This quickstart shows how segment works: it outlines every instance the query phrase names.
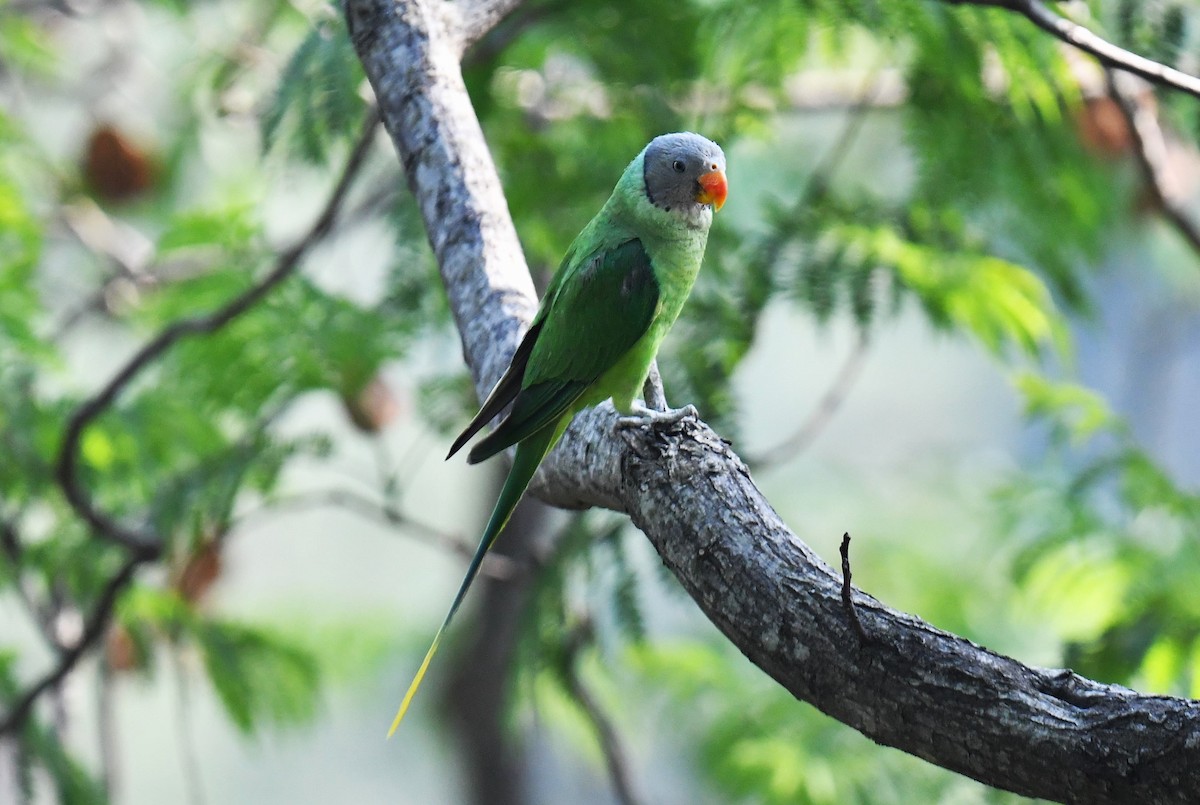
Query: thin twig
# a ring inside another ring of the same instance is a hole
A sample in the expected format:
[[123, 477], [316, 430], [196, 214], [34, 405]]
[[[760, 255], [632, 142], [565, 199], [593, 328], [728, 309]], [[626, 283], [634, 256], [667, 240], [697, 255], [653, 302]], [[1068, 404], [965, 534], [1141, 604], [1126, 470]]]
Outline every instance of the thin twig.
[[212, 266], [194, 261], [173, 261], [168, 263], [147, 266], [146, 271], [135, 275], [129, 274], [118, 268], [108, 273], [88, 295], [62, 313], [51, 330], [50, 341], [59, 341], [91, 314], [99, 311], [112, 316], [118, 313], [117, 307], [114, 303], [114, 291], [123, 286], [135, 294], [159, 289], [173, 283], [186, 281], [203, 275], [211, 270]]
[[19, 697], [0, 723], [0, 736], [14, 732], [23, 725], [36, 699], [63, 679], [75, 666], [80, 659], [105, 631], [119, 595], [132, 580], [138, 568], [146, 559], [141, 553], [135, 553], [127, 558], [123, 566], [104, 586], [86, 621], [80, 638], [72, 645], [61, 652], [55, 665]]
[[[765, 501], [738, 457], [702, 422], [665, 441], [614, 437], [615, 410], [606, 405], [582, 413], [543, 465], [543, 481], [534, 493], [553, 504], [606, 506], [628, 513], [703, 611], [743, 653], [791, 693], [872, 738], [990, 784], [1030, 796], [1088, 802], [1188, 802], [1188, 792], [1200, 790], [1200, 767], [1178, 751], [1187, 742], [1200, 743], [1200, 703], [1115, 689], [1072, 674], [1029, 667], [885, 606], [872, 606], [871, 614], [888, 649], [865, 664], [828, 645], [827, 630], [845, 622], [839, 582]], [[392, 0], [345, 0], [350, 34], [380, 103], [426, 225], [477, 388], [484, 394], [506, 365], [519, 331], [532, 315], [535, 297], [495, 172], [452, 51], [440, 30], [440, 4], [419, 0], [399, 6]], [[1158, 774], [1130, 773], [1152, 766]]]
[[[404, 529], [420, 542], [448, 550], [468, 560], [473, 556], [475, 548], [465, 540], [412, 517], [394, 506], [376, 501], [354, 491], [342, 489], [330, 489], [277, 497], [260, 507], [238, 516], [230, 525], [230, 531], [251, 527], [261, 516], [286, 511], [300, 511], [317, 508], [339, 508], [382, 523]], [[501, 580], [511, 580], [522, 571], [516, 563], [500, 554], [490, 553], [485, 556], [480, 573]]]
[[499, 18], [497, 22], [490, 30], [467, 43], [463, 50], [462, 67], [468, 68], [480, 65], [496, 58], [528, 30], [543, 20], [550, 18], [569, 6], [571, 0], [543, 0], [539, 3], [518, 5], [508, 13], [506, 17]]
[[189, 682], [186, 669], [183, 663], [179, 647], [172, 645], [169, 649], [177, 685], [177, 714], [176, 723], [178, 748], [183, 772], [181, 781], [185, 790], [187, 805], [204, 805], [205, 801], [204, 791], [199, 762], [199, 754], [195, 745], [191, 715], [191, 702]]
[[[832, 178], [847, 157], [865, 122], [867, 113], [873, 109], [878, 86], [873, 79], [879, 70], [875, 69], [869, 72], [866, 82], [837, 136], [808, 174], [804, 184], [784, 217], [793, 219], [798, 218], [825, 199], [830, 191]], [[756, 262], [767, 267], [774, 265], [791, 239], [792, 232], [776, 231], [758, 247], [759, 256]]]
[[1172, 183], [1164, 133], [1152, 105], [1139, 100], [1121, 87], [1120, 76], [1113, 69], [1106, 69], [1105, 74], [1108, 93], [1122, 113], [1134, 146], [1134, 154], [1146, 186], [1164, 217], [1189, 244], [1194, 252], [1200, 255], [1200, 227], [1187, 215], [1178, 191]]
[[581, 648], [592, 642], [593, 634], [590, 620], [586, 618], [567, 635], [563, 671], [569, 692], [591, 722], [601, 746], [614, 795], [621, 805], [638, 805], [640, 799], [634, 794], [627, 754], [619, 735], [611, 721], [581, 679], [577, 665]]
[[791, 436], [760, 454], [746, 460], [752, 468], [761, 468], [773, 465], [794, 457], [808, 449], [833, 418], [844, 402], [860, 376], [869, 350], [869, 338], [864, 330], [860, 330], [855, 343], [835, 377], [807, 418]]
[[797, 207], [801, 209], [815, 203], [824, 197], [828, 192], [832, 176], [845, 160], [858, 137], [866, 121], [867, 113], [875, 108], [876, 96], [881, 90], [874, 77], [880, 72], [877, 68], [870, 71], [867, 81], [857, 100], [847, 113], [847, 118], [832, 145], [826, 150], [821, 159], [809, 174], [805, 185], [797, 200]]
[[[868, 339], [866, 331], [860, 329], [856, 343], [836, 377], [808, 418], [792, 436], [759, 456], [746, 460], [751, 467], [767, 466], [793, 456], [807, 449], [841, 406], [858, 377], [867, 353]], [[878, 89], [872, 78], [849, 113], [838, 136], [809, 174], [805, 184], [792, 207], [790, 216], [794, 218], [821, 201], [829, 193], [832, 177], [846, 159], [864, 124], [868, 113], [874, 106], [874, 97]], [[787, 237], [775, 236], [764, 248], [764, 261], [774, 263], [786, 243]]]
[[944, 0], [953, 5], [993, 6], [1021, 14], [1043, 30], [1064, 42], [1096, 58], [1105, 65], [1122, 69], [1157, 84], [1182, 91], [1200, 98], [1200, 79], [1121, 48], [1102, 38], [1083, 26], [1055, 13], [1039, 0]]
[[58, 639], [54, 625], [54, 613], [50, 606], [41, 604], [20, 572], [23, 564], [24, 550], [20, 536], [14, 521], [7, 519], [0, 519], [0, 550], [13, 571], [13, 588], [32, 621], [47, 644], [53, 650], [59, 650], [63, 647]]
[[842, 601], [855, 631], [859, 638], [861, 644], [869, 643], [869, 637], [860, 620], [855, 606], [852, 599], [852, 588], [851, 583], [852, 575], [850, 566], [849, 553], [850, 536], [848, 532], [844, 532], [840, 546], [842, 581]]
[[329, 232], [350, 187], [364, 163], [371, 146], [379, 118], [375, 109], [368, 111], [362, 133], [324, 209], [304, 238], [280, 255], [274, 268], [256, 284], [218, 310], [207, 315], [178, 320], [167, 327], [137, 352], [101, 391], [81, 405], [68, 420], [56, 465], [56, 476], [66, 498], [78, 515], [102, 538], [120, 545], [146, 560], [157, 558], [162, 551], [162, 543], [157, 534], [122, 524], [98, 508], [82, 485], [78, 474], [80, 445], [84, 432], [113, 402], [138, 374], [174, 344], [187, 336], [215, 332], [253, 307], [276, 286], [293, 273], [308, 250]]
[[107, 212], [89, 198], [61, 205], [58, 214], [60, 225], [75, 238], [82, 247], [94, 255], [103, 258], [112, 264], [117, 276], [137, 281], [145, 278], [155, 255], [154, 243], [139, 231], [124, 223], [113, 219]]
[[23, 725], [36, 699], [62, 680], [105, 631], [119, 594], [131, 583], [139, 565], [160, 557], [163, 547], [157, 535], [125, 526], [97, 508], [81, 484], [78, 476], [79, 446], [85, 429], [113, 402], [121, 391], [147, 366], [177, 341], [189, 335], [214, 332], [249, 309], [295, 270], [304, 254], [330, 231], [350, 187], [365, 161], [378, 124], [378, 114], [373, 108], [368, 114], [360, 137], [323, 211], [304, 238], [280, 256], [273, 270], [251, 288], [214, 313], [178, 321], [163, 330], [134, 356], [103, 390], [80, 406], [69, 419], [57, 459], [56, 476], [67, 500], [81, 518], [91, 526], [95, 535], [125, 547], [130, 553], [121, 569], [105, 586], [85, 623], [81, 637], [72, 646], [61, 651], [56, 665], [22, 694], [0, 723], [0, 735], [15, 731]]
[[114, 682], [114, 670], [107, 661], [101, 661], [99, 665], [97, 677], [97, 696], [96, 707], [98, 750], [100, 762], [100, 781], [108, 801], [114, 802], [119, 801], [120, 775], [119, 749], [115, 715], [114, 700], [116, 693]]

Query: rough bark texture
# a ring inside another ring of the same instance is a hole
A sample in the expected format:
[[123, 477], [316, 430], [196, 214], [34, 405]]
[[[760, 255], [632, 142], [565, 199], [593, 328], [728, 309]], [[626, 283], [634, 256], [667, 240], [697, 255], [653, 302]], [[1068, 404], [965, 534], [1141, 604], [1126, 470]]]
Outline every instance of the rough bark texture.
[[536, 311], [536, 296], [495, 168], [458, 68], [465, 40], [447, 27], [460, 19], [453, 5], [445, 2], [394, 3], [389, 0], [372, 0], [345, 5], [349, 31], [376, 95], [379, 114], [400, 155], [409, 186], [418, 201], [444, 282], [451, 293], [453, 313], [464, 344], [486, 345], [469, 363], [478, 391], [486, 393], [503, 372], [519, 338]]
[[[999, 788], [1066, 803], [1200, 802], [1200, 703], [1098, 684], [1069, 672], [1030, 668], [855, 593], [857, 609], [871, 640], [863, 644], [852, 628], [840, 596], [840, 578], [785, 526], [752, 482], [744, 463], [705, 424], [689, 419], [663, 429], [614, 430], [615, 412], [606, 404], [579, 416], [547, 461], [535, 491], [550, 504], [575, 507], [597, 505], [628, 512], [709, 618], [751, 659], [791, 692], [872, 738]], [[441, 27], [454, 18], [437, 0], [347, 0], [351, 33], [423, 214], [462, 336], [464, 352], [481, 393], [499, 376], [534, 308], [533, 292], [495, 172], [459, 74], [457, 36]]]
[[856, 591], [855, 607], [871, 640], [860, 643], [841, 600], [841, 578], [790, 532], [756, 489], [744, 465], [720, 439], [702, 423], [687, 421], [650, 439], [634, 433], [622, 461], [624, 499], [633, 521], [649, 535], [659, 552], [706, 614], [746, 655], [792, 693], [872, 738], [989, 784], [1031, 796], [1070, 802], [1196, 802], [1200, 792], [1200, 703], [1167, 697], [1145, 696], [1124, 688], [1099, 684], [1066, 671], [1031, 668], [889, 608]]

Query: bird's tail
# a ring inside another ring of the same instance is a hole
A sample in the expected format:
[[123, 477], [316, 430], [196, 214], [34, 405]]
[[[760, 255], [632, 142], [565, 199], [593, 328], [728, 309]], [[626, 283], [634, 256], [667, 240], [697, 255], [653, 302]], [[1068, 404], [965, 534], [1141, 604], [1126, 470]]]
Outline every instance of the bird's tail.
[[514, 461], [474, 555], [453, 601], [402, 701], [388, 732], [389, 739], [394, 734], [414, 697], [439, 646], [443, 634], [461, 605], [482, 564], [485, 555], [505, 526], [536, 471], [541, 461], [565, 428], [566, 422], [551, 425], [529, 436], [517, 446]]

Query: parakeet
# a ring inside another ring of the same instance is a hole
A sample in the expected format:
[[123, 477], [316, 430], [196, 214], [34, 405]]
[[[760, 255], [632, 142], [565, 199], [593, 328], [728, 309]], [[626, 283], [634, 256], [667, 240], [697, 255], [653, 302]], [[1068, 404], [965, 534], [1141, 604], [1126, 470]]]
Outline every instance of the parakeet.
[[624, 171], [608, 201], [571, 244], [509, 366], [470, 423], [452, 445], [448, 459], [509, 404], [513, 406], [501, 423], [469, 451], [468, 464], [478, 463], [516, 444], [515, 459], [466, 574], [445, 618], [404, 697], [388, 734], [390, 738], [403, 718], [448, 627], [479, 570], [484, 556], [502, 530], [540, 463], [578, 411], [611, 398], [619, 413], [653, 419], [661, 415], [635, 402], [665, 334], [677, 318], [698, 274], [715, 210], [719, 210], [727, 197], [726, 161], [721, 147], [695, 133], [672, 133], [654, 138]]

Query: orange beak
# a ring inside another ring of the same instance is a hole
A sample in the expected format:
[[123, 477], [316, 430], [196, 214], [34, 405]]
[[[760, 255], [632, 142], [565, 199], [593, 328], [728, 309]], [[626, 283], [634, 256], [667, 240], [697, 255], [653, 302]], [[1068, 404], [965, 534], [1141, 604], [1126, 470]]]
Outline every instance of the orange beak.
[[728, 188], [725, 174], [720, 170], [714, 170], [699, 177], [698, 182], [701, 188], [696, 197], [696, 201], [702, 204], [712, 204], [715, 210], [720, 210], [726, 201]]

